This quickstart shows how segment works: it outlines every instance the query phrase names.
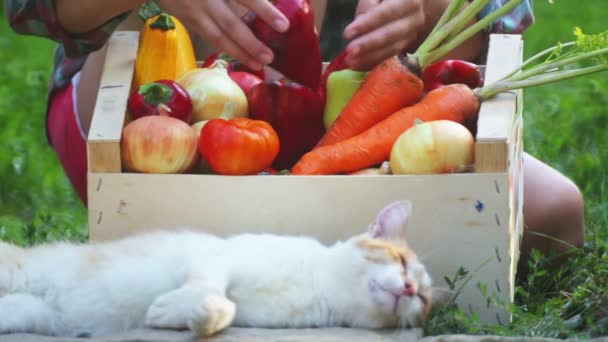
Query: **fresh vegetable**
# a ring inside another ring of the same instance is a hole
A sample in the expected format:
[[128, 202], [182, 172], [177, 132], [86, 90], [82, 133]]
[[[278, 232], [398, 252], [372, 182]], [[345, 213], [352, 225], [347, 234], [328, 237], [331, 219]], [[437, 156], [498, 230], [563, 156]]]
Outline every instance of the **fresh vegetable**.
[[429, 66], [422, 71], [422, 78], [427, 92], [444, 85], [457, 83], [461, 83], [466, 85], [473, 89], [479, 87], [483, 84], [483, 79], [480, 70], [476, 64], [460, 60], [444, 60]]
[[167, 112], [169, 116], [174, 117], [188, 123], [191, 121], [193, 106], [188, 92], [182, 87], [174, 81], [168, 80], [159, 80], [154, 82], [145, 84], [137, 88], [130, 94], [127, 105], [127, 108], [133, 120], [143, 116], [154, 115], [159, 115], [161, 111]]
[[360, 176], [371, 175], [388, 175], [392, 174], [392, 171], [390, 166], [390, 162], [386, 161], [385, 161], [378, 167], [367, 168], [350, 173], [350, 175]]
[[468, 170], [474, 165], [475, 141], [470, 131], [464, 126], [456, 122], [447, 120], [438, 120], [416, 124], [402, 133], [393, 145], [390, 155], [390, 161], [391, 169], [394, 174], [434, 174], [458, 172]]
[[326, 129], [330, 127], [357, 90], [363, 81], [367, 73], [348, 69], [341, 70], [333, 72], [329, 77], [327, 83], [327, 97], [325, 102], [324, 115], [324, 125]]
[[401, 58], [393, 57], [386, 60], [369, 71], [365, 81], [346, 106], [335, 122], [315, 148], [326, 146], [345, 140], [362, 132], [391, 115], [396, 110], [416, 103], [423, 94], [423, 83], [420, 78], [421, 70], [441, 59], [455, 48], [490, 24], [499, 17], [509, 12], [524, 0], [511, 0], [471, 26], [467, 27], [470, 23], [486, 4], [489, 0], [472, 0], [465, 9], [461, 10], [467, 0], [453, 0], [448, 7], [432, 31], [416, 51]]
[[230, 78], [238, 84], [245, 94], [254, 86], [264, 81], [254, 74], [248, 72], [242, 71], [233, 71], [229, 73]]
[[145, 116], [131, 122], [123, 129], [121, 141], [121, 154], [122, 162], [126, 170], [144, 173], [160, 173], [167, 174], [188, 172], [193, 168], [198, 159], [197, 146], [197, 136], [191, 126], [181, 120], [165, 115], [161, 111], [161, 115]]
[[275, 131], [267, 122], [245, 118], [236, 118], [231, 120], [213, 119], [203, 126], [198, 144], [200, 153], [203, 158], [216, 173], [224, 175], [247, 175], [256, 174], [270, 167], [279, 152], [279, 139]]
[[238, 84], [245, 94], [254, 85], [262, 82], [265, 78], [265, 72], [263, 68], [257, 71], [250, 69], [237, 60], [221, 52], [216, 52], [208, 57], [203, 63], [201, 67], [206, 68], [210, 67], [216, 60], [220, 59], [225, 60], [228, 64], [227, 71], [230, 78]]
[[318, 33], [315, 26], [313, 9], [309, 0], [273, 0], [274, 6], [285, 15], [289, 22], [289, 29], [281, 34], [258, 17], [249, 20], [251, 29], [258, 39], [267, 45], [274, 52], [274, 59], [270, 65], [289, 79], [315, 90], [319, 87], [322, 69], [322, 57]]
[[193, 103], [193, 122], [208, 120], [216, 118], [232, 119], [238, 117], [246, 117], [248, 114], [248, 104], [246, 95], [236, 82], [229, 77], [227, 70], [227, 62], [218, 58], [211, 66], [204, 68], [197, 68], [189, 71], [180, 76], [176, 81], [189, 93]]
[[222, 52], [215, 52], [206, 58], [203, 62], [201, 66], [202, 68], [206, 68], [211, 66], [216, 60], [220, 59], [224, 60], [228, 62], [228, 66], [227, 68], [229, 75], [233, 72], [246, 72], [254, 75], [263, 80], [265, 79], [265, 72], [263, 68], [259, 70], [254, 70], [249, 68], [243, 64], [239, 61], [228, 55]]
[[402, 108], [417, 102], [423, 95], [423, 84], [419, 77], [414, 74], [395, 57], [391, 57], [383, 62], [370, 71], [356, 91], [316, 146], [315, 149], [342, 141], [358, 134], [384, 119], [389, 115]]
[[325, 69], [322, 74], [320, 83], [319, 87], [319, 91], [322, 99], [325, 103], [326, 99], [327, 87], [327, 82], [329, 77], [332, 73], [336, 71], [340, 71], [348, 68], [348, 65], [346, 63], [346, 58], [347, 54], [345, 50], [339, 54], [335, 57], [332, 60]]
[[[160, 79], [175, 80], [182, 74], [188, 71], [196, 68], [196, 62], [194, 50], [190, 36], [187, 30], [181, 22], [176, 18], [166, 13], [161, 13], [147, 18], [142, 16], [142, 19], [145, 19], [145, 23], [141, 31], [139, 46], [136, 58], [132, 87], [136, 88], [141, 85], [153, 82]], [[140, 14], [145, 12], [140, 10]]]
[[429, 121], [442, 119], [460, 122], [477, 115], [479, 103], [473, 90], [464, 85], [455, 84], [438, 88], [430, 92], [414, 105], [397, 111], [392, 115], [362, 133], [337, 143], [317, 148], [303, 156], [292, 169], [292, 174], [299, 175], [332, 174], [348, 173], [370, 167], [389, 159], [392, 146], [400, 135], [415, 123], [415, 120]]
[[319, 93], [294, 82], [277, 81], [268, 83], [261, 83], [253, 87], [248, 93], [250, 112], [250, 117], [270, 123], [277, 133], [281, 142], [280, 152], [272, 166], [278, 169], [289, 169], [304, 153], [309, 152], [324, 133], [323, 118], [323, 105]]
[[[427, 93], [419, 103], [402, 109], [360, 134], [335, 144], [318, 148], [304, 155], [292, 170], [292, 174], [329, 174], [351, 172], [375, 165], [389, 158], [392, 147], [401, 134], [411, 127], [417, 121], [451, 120], [462, 124], [476, 117], [481, 102], [494, 97], [499, 93], [511, 90], [536, 86], [608, 70], [608, 31], [594, 35], [585, 35], [578, 27], [575, 31], [576, 41], [556, 45], [531, 57], [510, 73], [501, 79], [474, 90], [463, 84], [452, 84], [437, 88]], [[542, 57], [547, 57], [544, 61], [538, 62]]]

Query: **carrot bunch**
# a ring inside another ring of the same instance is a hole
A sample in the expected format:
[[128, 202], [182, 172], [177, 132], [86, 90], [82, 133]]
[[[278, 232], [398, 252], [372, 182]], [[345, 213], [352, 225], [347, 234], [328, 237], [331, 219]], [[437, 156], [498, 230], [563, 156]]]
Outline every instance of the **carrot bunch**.
[[424, 84], [421, 78], [421, 70], [442, 58], [455, 48], [521, 3], [524, 0], [511, 0], [497, 10], [471, 26], [469, 24], [485, 6], [489, 0], [474, 0], [465, 8], [466, 0], [453, 0], [437, 23], [433, 30], [415, 52], [402, 58], [395, 56], [384, 61], [371, 70], [351, 99], [315, 147], [319, 148], [337, 143], [361, 133], [400, 109], [417, 103], [424, 94]]
[[[400, 135], [415, 124], [416, 120], [429, 121], [445, 119], [463, 123], [476, 117], [481, 102], [491, 98], [501, 92], [541, 85], [608, 70], [608, 31], [594, 35], [585, 35], [579, 28], [575, 29], [576, 40], [551, 47], [529, 58], [516, 69], [503, 78], [485, 86], [473, 89], [461, 84], [448, 85], [430, 91], [416, 104], [399, 109], [365, 130], [333, 144], [316, 148], [304, 155], [293, 168], [291, 173], [295, 175], [311, 175], [348, 173], [378, 164], [388, 159], [393, 145]], [[543, 57], [547, 58], [543, 61], [539, 62]]]

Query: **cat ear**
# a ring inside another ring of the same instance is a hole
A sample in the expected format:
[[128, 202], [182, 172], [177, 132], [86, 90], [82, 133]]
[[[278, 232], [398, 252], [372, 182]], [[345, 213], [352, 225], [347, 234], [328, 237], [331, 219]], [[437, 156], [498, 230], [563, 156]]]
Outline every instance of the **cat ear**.
[[398, 201], [391, 203], [382, 209], [378, 214], [374, 222], [369, 225], [368, 231], [371, 236], [375, 238], [391, 239], [404, 238], [408, 219], [412, 211], [412, 205], [410, 201], [404, 200], [406, 201]]

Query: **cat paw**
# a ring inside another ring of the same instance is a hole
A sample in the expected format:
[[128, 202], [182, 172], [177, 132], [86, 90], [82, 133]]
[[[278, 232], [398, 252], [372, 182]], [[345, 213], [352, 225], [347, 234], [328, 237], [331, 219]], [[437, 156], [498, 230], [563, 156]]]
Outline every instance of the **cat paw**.
[[207, 295], [201, 304], [195, 311], [194, 318], [188, 322], [190, 329], [198, 336], [211, 336], [227, 328], [232, 322], [235, 316], [236, 310], [236, 305], [231, 301], [225, 297], [220, 295]]
[[168, 293], [157, 298], [148, 309], [145, 316], [144, 323], [147, 327], [166, 329], [187, 329], [188, 313], [192, 311], [192, 301], [188, 301], [182, 296], [178, 296], [177, 293]]

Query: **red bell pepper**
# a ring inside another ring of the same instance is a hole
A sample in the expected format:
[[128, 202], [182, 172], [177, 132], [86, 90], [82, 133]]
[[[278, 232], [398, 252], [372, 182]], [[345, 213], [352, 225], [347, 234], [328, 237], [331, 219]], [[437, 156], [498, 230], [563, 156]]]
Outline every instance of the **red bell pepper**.
[[322, 55], [320, 45], [319, 36], [315, 26], [313, 10], [309, 0], [271, 0], [277, 9], [285, 15], [289, 22], [289, 29], [282, 33], [275, 30], [258, 17], [248, 21], [254, 34], [274, 52], [274, 61], [269, 65], [290, 79], [312, 89], [317, 89], [320, 83], [322, 68]]
[[278, 155], [272, 166], [277, 169], [289, 169], [307, 152], [313, 148], [324, 134], [323, 116], [324, 108], [321, 98], [318, 92], [294, 82], [288, 82], [275, 81], [268, 83], [261, 83], [253, 87], [247, 94], [249, 103], [250, 117], [254, 119], [263, 120], [271, 124], [279, 136], [280, 148]]
[[127, 109], [134, 120], [143, 116], [158, 115], [162, 112], [166, 112], [170, 116], [181, 120], [189, 124], [192, 118], [193, 104], [190, 95], [184, 88], [174, 81], [170, 80], [159, 80], [157, 81], [141, 85], [130, 94], [127, 104]]
[[444, 60], [433, 64], [424, 69], [422, 73], [422, 79], [427, 92], [439, 87], [450, 84], [458, 83], [466, 85], [473, 89], [482, 85], [483, 83], [483, 79], [477, 65], [472, 63], [460, 60]]

